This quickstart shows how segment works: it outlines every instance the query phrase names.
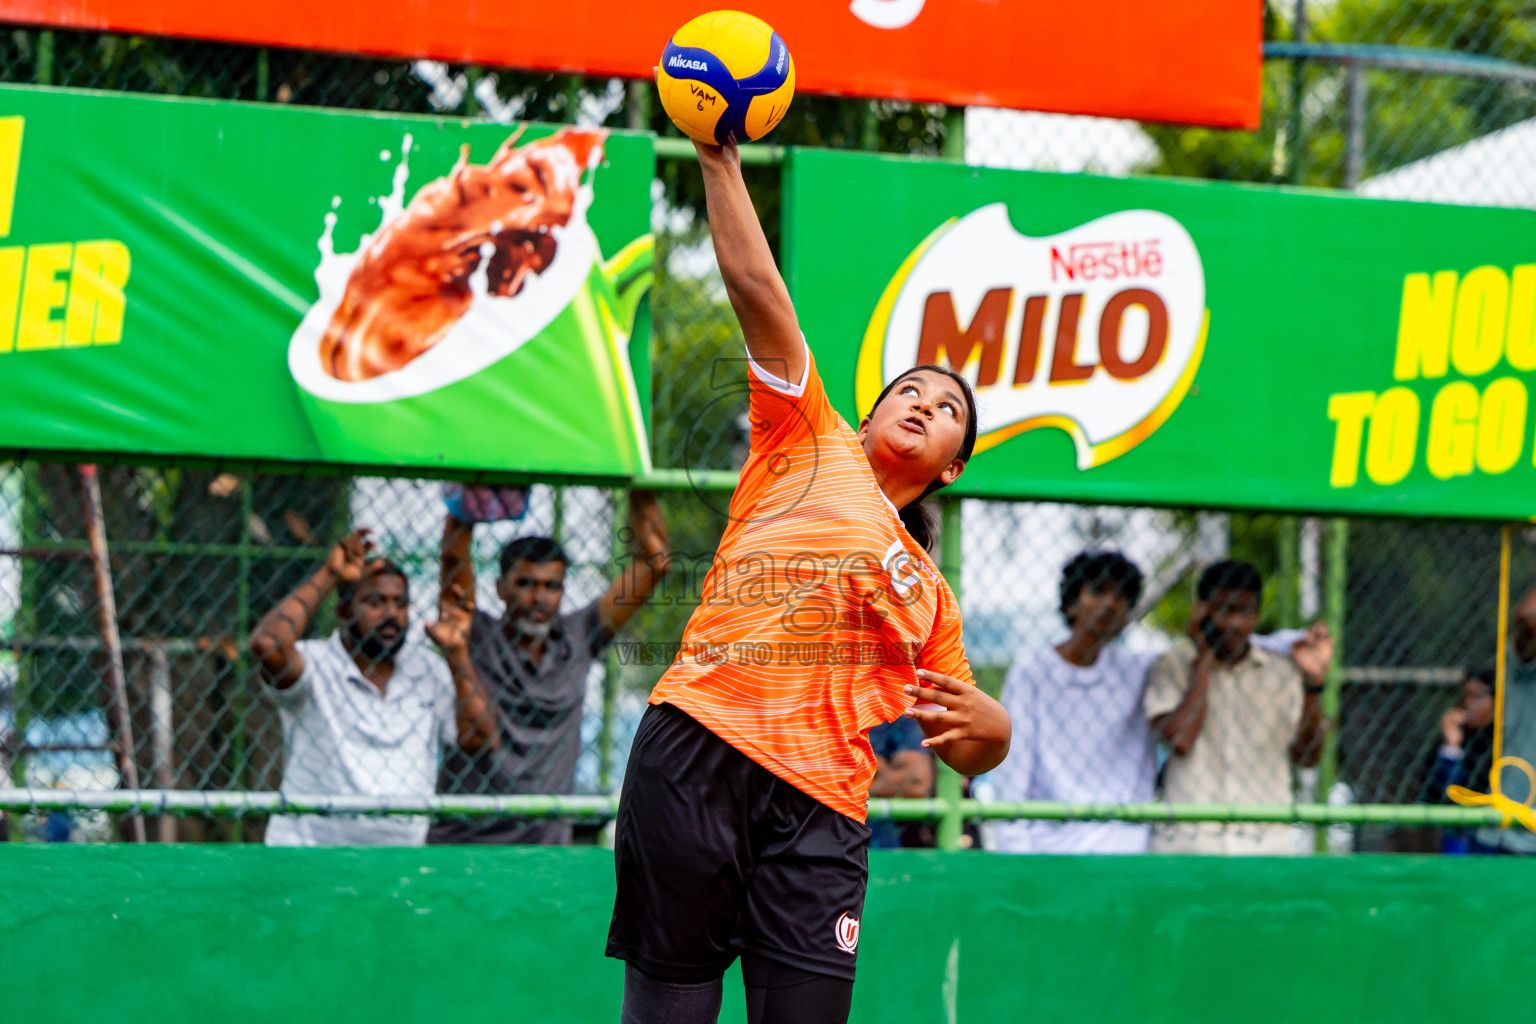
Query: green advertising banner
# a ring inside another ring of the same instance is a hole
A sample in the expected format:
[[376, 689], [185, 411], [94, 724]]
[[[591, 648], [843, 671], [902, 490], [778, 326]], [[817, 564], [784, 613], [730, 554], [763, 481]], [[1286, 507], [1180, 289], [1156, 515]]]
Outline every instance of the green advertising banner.
[[648, 447], [630, 349], [638, 308], [653, 275], [649, 196], [656, 158], [648, 135], [335, 112], [0, 86], [0, 372], [7, 398], [0, 406], [0, 449], [196, 456], [400, 468], [627, 477], [649, 469]]
[[953, 490], [969, 495], [1379, 514], [1525, 519], [1536, 515], [1536, 422], [1529, 405], [1536, 378], [1536, 212], [1405, 203], [1272, 188], [1004, 171], [826, 151], [794, 151], [788, 177], [785, 223], [787, 277], [830, 394], [850, 422], [868, 410], [882, 385], [911, 365], [935, 362], [964, 369], [978, 393], [978, 453]]

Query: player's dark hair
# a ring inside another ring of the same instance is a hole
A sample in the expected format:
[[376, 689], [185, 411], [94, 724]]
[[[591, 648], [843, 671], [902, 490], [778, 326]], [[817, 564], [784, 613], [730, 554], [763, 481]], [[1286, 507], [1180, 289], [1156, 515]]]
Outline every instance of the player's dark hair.
[[521, 562], [529, 562], [535, 564], [544, 564], [558, 562], [568, 566], [570, 561], [563, 547], [553, 538], [545, 536], [522, 536], [514, 539], [505, 545], [500, 553], [499, 562], [500, 574], [504, 579]]
[[1089, 551], [1080, 552], [1064, 566], [1060, 586], [1060, 611], [1069, 626], [1073, 625], [1071, 610], [1085, 587], [1099, 590], [1109, 587], [1133, 608], [1140, 599], [1144, 581], [1143, 573], [1134, 563], [1117, 551]]
[[[962, 376], [951, 369], [931, 364], [925, 364], [910, 368], [897, 376], [884, 388], [870, 408], [870, 416], [898, 383], [918, 372], [929, 371], [945, 375], [958, 384], [967, 406], [964, 436], [956, 457], [963, 462], [969, 460], [976, 444], [977, 432], [976, 399], [970, 385]], [[918, 498], [899, 510], [899, 514], [905, 528], [925, 550], [930, 550], [936, 538], [937, 526], [936, 516], [923, 499], [945, 486], [940, 479], [934, 479]]]
[[1258, 569], [1248, 561], [1229, 559], [1212, 564], [1203, 571], [1198, 581], [1196, 591], [1198, 600], [1205, 601], [1211, 599], [1217, 591], [1224, 590], [1255, 594], [1262, 602], [1263, 582]]
[[404, 570], [396, 563], [388, 559], [382, 558], [369, 561], [365, 566], [362, 575], [357, 581], [339, 581], [337, 585], [337, 610], [349, 607], [358, 588], [363, 582], [385, 576], [395, 576], [401, 580], [409, 592], [409, 580]]

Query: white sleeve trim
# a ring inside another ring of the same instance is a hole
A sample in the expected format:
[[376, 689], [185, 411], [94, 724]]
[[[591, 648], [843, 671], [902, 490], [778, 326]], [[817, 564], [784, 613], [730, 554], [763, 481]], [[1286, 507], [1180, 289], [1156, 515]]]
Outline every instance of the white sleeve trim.
[[802, 332], [801, 337], [806, 359], [801, 381], [793, 385], [764, 369], [752, 356], [748, 349], [747, 360], [752, 374], [762, 383], [775, 390], [794, 398], [802, 397], [807, 383], [811, 360], [808, 345]]

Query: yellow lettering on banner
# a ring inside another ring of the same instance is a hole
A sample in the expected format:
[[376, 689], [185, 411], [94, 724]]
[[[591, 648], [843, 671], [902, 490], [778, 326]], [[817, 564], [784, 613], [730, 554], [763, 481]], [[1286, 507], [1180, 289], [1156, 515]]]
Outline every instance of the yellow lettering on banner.
[[21, 116], [0, 117], [0, 237], [5, 237], [10, 233], [19, 166], [24, 120]]
[[1431, 410], [1426, 453], [1427, 466], [1432, 475], [1441, 480], [1467, 475], [1473, 471], [1478, 432], [1479, 395], [1475, 386], [1465, 381], [1457, 381], [1446, 385], [1435, 397]]
[[1393, 377], [1400, 381], [1443, 377], [1448, 373], [1451, 325], [1457, 287], [1458, 274], [1454, 271], [1440, 271], [1431, 278], [1426, 272], [1405, 275], [1400, 317], [1398, 341]]
[[1334, 488], [1352, 487], [1357, 483], [1366, 421], [1375, 406], [1376, 396], [1373, 392], [1336, 393], [1329, 398], [1328, 417], [1337, 424], [1332, 466], [1330, 473], [1330, 486]]
[[1494, 475], [1505, 473], [1518, 462], [1522, 452], [1529, 401], [1528, 389], [1520, 379], [1505, 376], [1490, 383], [1483, 394], [1477, 434], [1477, 465], [1482, 472]]
[[0, 352], [9, 352], [14, 348], [15, 332], [25, 255], [25, 246], [0, 247]]
[[111, 240], [77, 242], [71, 274], [68, 304], [64, 321], [64, 345], [71, 346], [116, 344], [121, 341], [125, 306], [125, 290], [131, 263], [129, 250], [122, 242]]
[[1405, 387], [1394, 387], [1384, 392], [1377, 398], [1371, 420], [1365, 455], [1365, 466], [1368, 477], [1377, 485], [1390, 485], [1398, 483], [1409, 473], [1415, 461], [1420, 414], [1420, 403], [1416, 393]]
[[1510, 311], [1505, 354], [1511, 368], [1519, 372], [1536, 372], [1536, 263], [1514, 266], [1512, 274]]
[[1510, 284], [1504, 270], [1493, 266], [1482, 266], [1467, 273], [1458, 288], [1451, 346], [1451, 360], [1459, 374], [1469, 377], [1480, 376], [1494, 370], [1502, 356], [1508, 316]]
[[64, 306], [67, 295], [67, 284], [57, 276], [70, 267], [73, 243], [36, 244], [29, 247], [23, 282], [15, 350], [22, 351], [59, 348], [62, 344], [63, 322], [52, 317], [54, 311]]

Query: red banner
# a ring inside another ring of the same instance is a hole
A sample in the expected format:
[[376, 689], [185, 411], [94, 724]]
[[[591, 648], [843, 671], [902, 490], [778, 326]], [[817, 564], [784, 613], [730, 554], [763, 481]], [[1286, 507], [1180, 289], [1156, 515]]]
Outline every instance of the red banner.
[[[811, 92], [991, 106], [1235, 127], [1256, 127], [1260, 113], [1261, 4], [1255, 0], [838, 0], [757, 0], [749, 10], [772, 24], [792, 50], [800, 88]], [[0, 0], [0, 20], [74, 28], [193, 37], [267, 45], [529, 68], [565, 73], [647, 78], [672, 31], [711, 6], [700, 0], [565, 0], [559, 3], [469, 0], [266, 0], [260, 3], [188, 3], [183, 0]]]

